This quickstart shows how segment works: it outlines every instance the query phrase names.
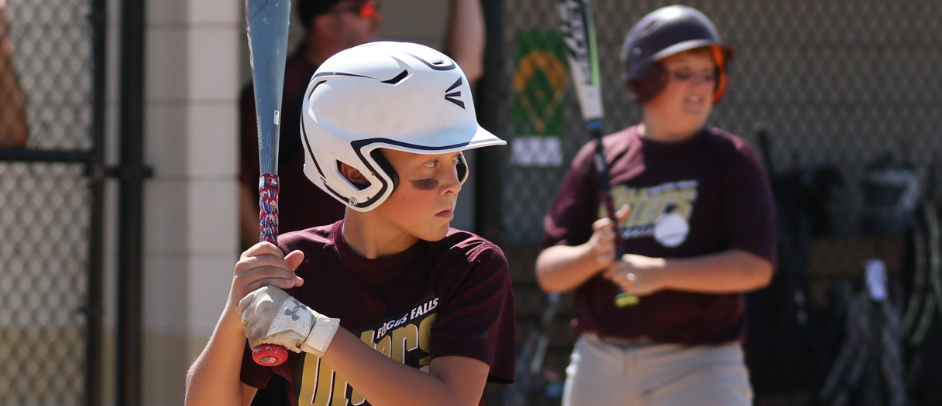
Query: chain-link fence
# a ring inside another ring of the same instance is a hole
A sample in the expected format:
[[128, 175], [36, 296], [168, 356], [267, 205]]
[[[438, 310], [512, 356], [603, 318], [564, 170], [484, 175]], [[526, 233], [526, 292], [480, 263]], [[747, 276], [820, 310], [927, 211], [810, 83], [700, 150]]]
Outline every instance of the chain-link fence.
[[[838, 404], [819, 396], [821, 383], [834, 364], [846, 334], [844, 323], [847, 306], [836, 287], [845, 282], [863, 290], [864, 264], [869, 257], [883, 259], [890, 280], [891, 300], [899, 311], [915, 285], [924, 287], [942, 264], [924, 260], [921, 285], [913, 260], [912, 216], [920, 201], [932, 203], [942, 198], [940, 156], [942, 145], [942, 80], [937, 68], [942, 62], [942, 3], [928, 0], [786, 1], [715, 0], [685, 2], [710, 16], [724, 40], [736, 50], [726, 96], [713, 111], [709, 123], [743, 137], [762, 155], [773, 182], [781, 222], [779, 272], [771, 289], [747, 296], [750, 328], [747, 346], [759, 405], [787, 398], [790, 404]], [[532, 275], [545, 214], [576, 151], [589, 140], [574, 94], [556, 65], [565, 65], [555, 33], [560, 25], [555, 1], [503, 0], [503, 45], [500, 63], [488, 66], [497, 83], [491, 87], [497, 105], [494, 131], [510, 141], [510, 146], [497, 152], [500, 178], [500, 240], [513, 266], [520, 341], [537, 325], [544, 302]], [[618, 56], [626, 31], [645, 14], [673, 2], [658, 0], [593, 0], [592, 4], [598, 42], [607, 134], [641, 122], [641, 112], [624, 85]], [[939, 351], [922, 339], [920, 347], [903, 344], [908, 399], [915, 404], [940, 404], [942, 396], [929, 382], [939, 382]], [[565, 304], [551, 331], [544, 378], [550, 382], [562, 379], [574, 336], [568, 325], [571, 314]], [[926, 324], [937, 339], [942, 311]], [[866, 403], [850, 391], [845, 401]], [[887, 398], [888, 384], [876, 384]]]
[[93, 120], [100, 105], [96, 101], [94, 52], [101, 45], [101, 33], [95, 33], [93, 17], [103, 15], [102, 2], [86, 0], [24, 1], [0, 1], [0, 405], [88, 405], [91, 384], [89, 330], [100, 309], [96, 298], [89, 297], [89, 286], [94, 286], [92, 264], [97, 237], [92, 232], [92, 208], [97, 184], [89, 179], [91, 164], [100, 161], [100, 150], [96, 150]]

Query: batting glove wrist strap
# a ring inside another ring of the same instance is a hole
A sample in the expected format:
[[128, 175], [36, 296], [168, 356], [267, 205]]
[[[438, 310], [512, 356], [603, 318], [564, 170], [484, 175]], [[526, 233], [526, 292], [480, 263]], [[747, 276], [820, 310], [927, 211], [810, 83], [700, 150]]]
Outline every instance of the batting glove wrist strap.
[[275, 344], [280, 345], [293, 352], [307, 351], [318, 355], [322, 355], [339, 327], [339, 319], [332, 319], [318, 313], [277, 287], [265, 286], [250, 293], [241, 300], [237, 309], [241, 314], [241, 318], [249, 344], [253, 349], [262, 344]]
[[330, 318], [319, 314], [310, 333], [305, 341], [301, 346], [301, 350], [315, 355], [322, 358], [330, 343], [338, 330], [340, 326], [340, 319], [336, 318]]

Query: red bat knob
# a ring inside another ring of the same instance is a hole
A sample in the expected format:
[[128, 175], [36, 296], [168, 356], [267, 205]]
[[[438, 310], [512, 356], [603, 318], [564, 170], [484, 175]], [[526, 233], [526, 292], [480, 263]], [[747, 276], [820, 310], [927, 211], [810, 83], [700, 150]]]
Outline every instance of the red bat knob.
[[288, 356], [287, 350], [283, 347], [271, 344], [264, 344], [253, 349], [252, 356], [256, 363], [265, 366], [276, 366], [282, 364], [287, 360]]

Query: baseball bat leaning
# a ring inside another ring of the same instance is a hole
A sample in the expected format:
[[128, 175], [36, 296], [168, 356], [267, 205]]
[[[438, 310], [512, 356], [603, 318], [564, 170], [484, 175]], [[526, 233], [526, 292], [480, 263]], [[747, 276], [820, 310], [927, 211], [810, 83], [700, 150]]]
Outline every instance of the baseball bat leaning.
[[[288, 32], [291, 0], [245, 0], [246, 27], [250, 56], [256, 112], [260, 169], [259, 190], [260, 225], [260, 241], [266, 241], [277, 245], [278, 225], [278, 200], [279, 190], [278, 167], [279, 141], [282, 99], [286, 59]], [[252, 355], [254, 360], [261, 365], [276, 366], [287, 360], [287, 350], [281, 346], [266, 344], [253, 348]]]
[[[608, 216], [615, 228], [617, 259], [622, 257], [622, 239], [618, 233], [617, 220], [611, 190], [610, 174], [602, 141], [604, 112], [602, 102], [598, 61], [598, 53], [594, 26], [589, 0], [558, 0], [557, 5], [561, 20], [561, 28], [567, 49], [567, 57], [583, 118], [595, 143], [595, 165], [601, 179], [601, 196]], [[615, 302], [618, 308], [637, 304], [639, 300], [637, 296], [627, 294], [623, 292], [616, 295]]]

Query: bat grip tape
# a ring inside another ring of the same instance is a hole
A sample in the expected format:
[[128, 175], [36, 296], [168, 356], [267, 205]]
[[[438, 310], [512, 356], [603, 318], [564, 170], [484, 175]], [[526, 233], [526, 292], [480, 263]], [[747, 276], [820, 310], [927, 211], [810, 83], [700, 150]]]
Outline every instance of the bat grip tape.
[[261, 174], [259, 181], [259, 205], [260, 235], [259, 240], [277, 244], [278, 226], [278, 198], [280, 185], [278, 176], [274, 174]]

